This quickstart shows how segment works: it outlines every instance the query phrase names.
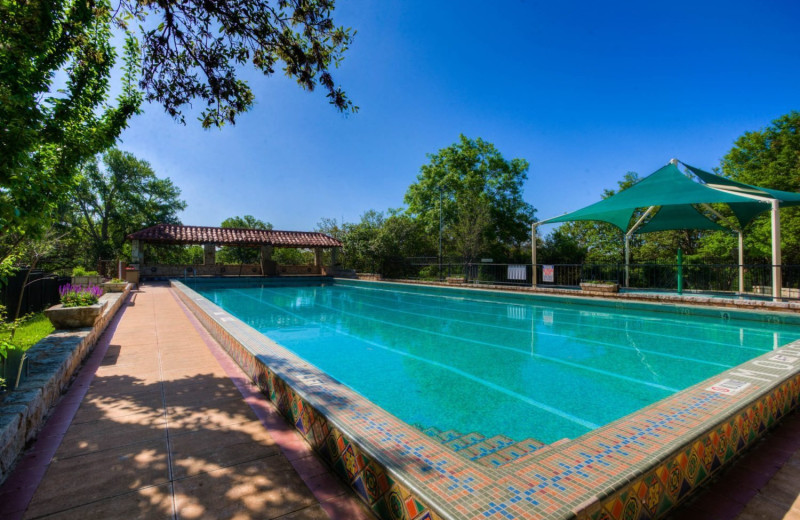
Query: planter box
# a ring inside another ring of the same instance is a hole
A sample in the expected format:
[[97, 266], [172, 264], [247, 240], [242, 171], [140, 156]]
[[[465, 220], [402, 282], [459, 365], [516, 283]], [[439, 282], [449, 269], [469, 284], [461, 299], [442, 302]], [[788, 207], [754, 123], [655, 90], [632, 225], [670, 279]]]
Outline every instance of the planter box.
[[72, 285], [80, 285], [84, 287], [88, 287], [89, 285], [93, 285], [100, 286], [103, 280], [101, 276], [97, 275], [98, 276], [73, 276], [71, 281]]
[[126, 270], [125, 273], [125, 278], [128, 283], [138, 284], [139, 282], [139, 278], [140, 274], [138, 270]]
[[102, 314], [106, 302], [102, 302], [94, 305], [78, 307], [65, 307], [61, 304], [56, 305], [45, 310], [45, 314], [56, 329], [67, 329], [87, 327], [93, 326], [95, 322]]
[[102, 284], [102, 286], [104, 293], [113, 292], [123, 292], [128, 282], [124, 282], [116, 283], [107, 282]]
[[613, 283], [593, 283], [581, 282], [580, 284], [581, 290], [588, 291], [608, 293], [619, 293], [619, 284]]

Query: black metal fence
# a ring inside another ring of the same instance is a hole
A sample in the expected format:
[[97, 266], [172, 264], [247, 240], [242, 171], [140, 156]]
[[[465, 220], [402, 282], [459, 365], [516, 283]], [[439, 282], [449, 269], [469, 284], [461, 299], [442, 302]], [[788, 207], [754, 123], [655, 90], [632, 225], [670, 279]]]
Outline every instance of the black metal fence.
[[8, 277], [5, 283], [0, 283], [0, 304], [6, 307], [7, 319], [12, 319], [21, 293], [23, 293], [20, 315], [39, 312], [59, 302], [60, 298], [58, 287], [71, 281], [70, 277], [59, 276], [39, 270], [35, 270], [30, 273], [27, 287], [23, 288], [26, 272], [24, 268]]
[[[623, 264], [536, 264], [536, 283], [541, 286], [562, 287], [578, 287], [581, 282], [594, 281], [616, 282], [624, 288], [673, 291], [677, 290], [678, 264], [631, 264], [627, 267]], [[478, 263], [444, 261], [440, 264], [435, 257], [418, 258], [400, 259], [384, 264], [381, 274], [386, 278], [397, 278], [440, 281], [450, 278], [462, 280], [467, 283], [508, 284], [513, 285], [533, 285], [532, 264]], [[743, 287], [739, 288], [739, 266], [734, 264], [682, 264], [681, 268], [683, 277], [683, 290], [688, 291], [715, 292], [740, 292], [771, 295], [772, 275], [772, 265], [743, 265], [744, 282]], [[783, 294], [785, 298], [800, 299], [800, 265], [781, 265]]]

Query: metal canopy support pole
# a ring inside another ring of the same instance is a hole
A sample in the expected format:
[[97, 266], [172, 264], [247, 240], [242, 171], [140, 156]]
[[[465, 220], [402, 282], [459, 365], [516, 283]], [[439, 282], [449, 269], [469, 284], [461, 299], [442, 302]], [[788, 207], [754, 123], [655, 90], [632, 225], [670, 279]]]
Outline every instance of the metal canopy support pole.
[[745, 293], [744, 280], [744, 250], [743, 231], [739, 230], [738, 233], [738, 265], [739, 293]]
[[537, 223], [531, 223], [531, 247], [532, 269], [532, 287], [536, 287], [537, 285]]
[[630, 235], [626, 233], [624, 239], [624, 250], [625, 260], [624, 285], [626, 288], [629, 287], [629, 279], [630, 249]]
[[774, 301], [780, 301], [782, 296], [781, 292], [782, 286], [781, 251], [781, 237], [780, 224], [779, 201], [773, 199], [771, 213], [772, 219], [772, 286], [772, 295]]
[[[744, 293], [744, 253], [743, 230], [741, 229], [734, 228], [738, 235], [738, 267], [739, 293]], [[707, 203], [703, 203], [702, 206], [718, 218], [727, 224], [725, 217], [724, 217]]]
[[629, 275], [630, 253], [630, 238], [652, 212], [656, 206], [650, 206], [646, 211], [625, 234], [625, 287], [629, 287]]
[[439, 226], [438, 261], [439, 265], [438, 268], [438, 276], [440, 281], [443, 280], [442, 273], [442, 244], [443, 222], [442, 202], [443, 194], [443, 189], [441, 185], [439, 187]]

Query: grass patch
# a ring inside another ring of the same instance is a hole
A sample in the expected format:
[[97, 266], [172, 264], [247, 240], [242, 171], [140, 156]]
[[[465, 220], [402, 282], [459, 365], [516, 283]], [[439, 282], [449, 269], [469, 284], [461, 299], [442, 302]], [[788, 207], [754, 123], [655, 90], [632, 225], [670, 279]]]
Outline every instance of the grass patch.
[[[42, 313], [35, 314], [22, 325], [17, 330], [14, 337], [13, 344], [22, 347], [23, 350], [26, 350], [54, 331], [54, 328], [48, 318]], [[2, 334], [2, 339], [8, 339], [9, 333], [4, 331]]]

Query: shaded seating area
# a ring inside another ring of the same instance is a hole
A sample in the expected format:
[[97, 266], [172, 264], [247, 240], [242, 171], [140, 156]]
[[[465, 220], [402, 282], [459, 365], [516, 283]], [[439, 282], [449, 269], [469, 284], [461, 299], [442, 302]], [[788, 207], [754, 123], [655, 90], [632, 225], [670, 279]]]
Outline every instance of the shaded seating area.
[[[782, 289], [780, 208], [800, 205], [800, 194], [744, 184], [699, 169], [672, 158], [668, 164], [628, 188], [598, 202], [570, 213], [537, 222], [532, 225], [532, 263], [536, 266], [536, 228], [541, 225], [574, 221], [597, 221], [609, 223], [619, 229], [624, 234], [626, 274], [624, 286], [628, 286], [628, 266], [630, 262], [630, 240], [633, 234], [682, 229], [727, 230], [738, 235], [739, 263], [738, 291], [742, 293], [744, 286], [744, 231], [747, 225], [763, 212], [771, 211], [772, 251], [771, 282], [773, 299], [781, 300]], [[726, 205], [732, 214], [729, 218], [722, 216], [711, 204]], [[678, 164], [683, 165], [698, 181], [679, 171]]]
[[[338, 254], [343, 244], [338, 240], [321, 232], [286, 231], [158, 224], [133, 233], [127, 237], [131, 242], [131, 264], [138, 268], [143, 278], [152, 278], [186, 276], [256, 276], [311, 275], [331, 276], [336, 274]], [[203, 264], [165, 264], [146, 258], [144, 244], [163, 245], [200, 245], [203, 249]], [[259, 248], [259, 263], [247, 264], [223, 264], [217, 262], [216, 251], [221, 246]], [[272, 258], [276, 248], [310, 249], [313, 253], [313, 265], [280, 265]], [[323, 265], [325, 250], [330, 252], [327, 265]]]

